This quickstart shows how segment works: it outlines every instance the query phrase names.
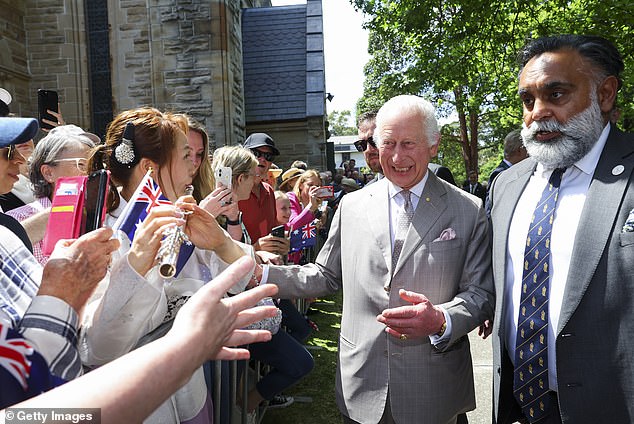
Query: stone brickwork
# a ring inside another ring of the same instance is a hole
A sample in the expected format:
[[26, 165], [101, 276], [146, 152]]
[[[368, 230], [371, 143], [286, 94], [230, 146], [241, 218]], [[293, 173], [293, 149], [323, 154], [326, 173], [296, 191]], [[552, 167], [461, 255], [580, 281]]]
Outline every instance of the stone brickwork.
[[64, 117], [69, 121], [86, 127], [89, 122], [88, 85], [87, 62], [85, 47], [83, 3], [75, 0], [31, 0], [10, 2], [2, 0], [0, 6], [3, 11], [0, 21], [0, 56], [2, 60], [0, 79], [0, 85], [13, 94], [14, 99], [10, 106], [11, 112], [23, 116], [37, 116], [37, 89], [42, 88], [58, 91]]
[[[128, 108], [151, 105], [161, 109], [188, 113], [205, 125], [214, 145], [235, 144], [245, 139], [241, 33], [241, 8], [270, 6], [270, 0], [108, 0], [108, 21], [110, 28], [110, 42], [113, 114]], [[25, 116], [37, 116], [37, 88], [56, 89], [59, 93], [65, 120], [90, 128], [89, 79], [83, 0], [0, 0], [3, 12], [0, 18], [0, 86], [12, 93], [14, 100], [11, 105], [12, 112]]]
[[113, 68], [115, 111], [142, 105], [156, 105], [162, 109], [188, 113], [208, 129], [211, 143], [215, 145], [234, 144], [244, 139], [244, 100], [242, 78], [242, 60], [239, 4], [235, 1], [217, 0], [208, 1], [194, 0], [149, 0], [149, 7], [145, 7], [146, 1], [120, 0], [111, 8]]

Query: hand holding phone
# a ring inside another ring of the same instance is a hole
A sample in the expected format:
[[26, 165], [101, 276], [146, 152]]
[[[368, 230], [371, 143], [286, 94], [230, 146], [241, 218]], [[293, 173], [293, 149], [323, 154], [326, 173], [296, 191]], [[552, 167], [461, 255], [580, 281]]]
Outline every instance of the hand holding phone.
[[274, 227], [271, 231], [271, 235], [278, 237], [284, 238], [285, 236], [285, 226], [283, 225], [282, 225]]
[[40, 128], [45, 129], [51, 129], [55, 127], [48, 123], [44, 122], [44, 120], [52, 121], [53, 122], [57, 122], [57, 118], [49, 113], [48, 110], [54, 111], [58, 112], [58, 108], [59, 102], [58, 93], [53, 90], [49, 90], [39, 89], [37, 93], [38, 95], [38, 111]]

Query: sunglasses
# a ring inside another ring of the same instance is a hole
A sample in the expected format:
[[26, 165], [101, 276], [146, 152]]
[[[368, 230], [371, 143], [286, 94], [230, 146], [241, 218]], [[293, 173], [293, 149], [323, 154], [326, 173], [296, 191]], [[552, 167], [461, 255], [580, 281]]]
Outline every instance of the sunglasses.
[[366, 139], [360, 139], [356, 141], [353, 143], [356, 148], [358, 152], [364, 152], [367, 148], [368, 144], [369, 145], [375, 148], [377, 147], [372, 137], [371, 136]]
[[7, 147], [7, 152], [6, 157], [8, 161], [11, 161], [15, 159], [17, 154], [24, 158], [20, 152], [17, 149], [15, 145], [11, 145]]
[[263, 157], [266, 161], [272, 162], [275, 156], [273, 153], [267, 152], [263, 152], [255, 149], [251, 149], [252, 152], [255, 156], [257, 158]]

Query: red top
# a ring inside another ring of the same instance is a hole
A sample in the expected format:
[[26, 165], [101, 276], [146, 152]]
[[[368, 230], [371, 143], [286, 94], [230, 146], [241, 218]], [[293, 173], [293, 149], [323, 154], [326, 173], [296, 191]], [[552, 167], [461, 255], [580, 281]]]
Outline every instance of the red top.
[[257, 242], [259, 238], [270, 234], [271, 230], [276, 224], [276, 207], [274, 190], [268, 183], [260, 182], [260, 194], [259, 199], [252, 191], [249, 198], [238, 203], [239, 209], [242, 213], [242, 220], [253, 243]]

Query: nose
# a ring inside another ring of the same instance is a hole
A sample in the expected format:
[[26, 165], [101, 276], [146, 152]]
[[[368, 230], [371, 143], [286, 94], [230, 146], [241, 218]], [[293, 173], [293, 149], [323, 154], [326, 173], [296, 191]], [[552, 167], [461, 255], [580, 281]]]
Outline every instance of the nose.
[[551, 118], [553, 114], [552, 110], [547, 102], [538, 98], [534, 100], [533, 107], [530, 113], [530, 117], [532, 121], [539, 121]]

